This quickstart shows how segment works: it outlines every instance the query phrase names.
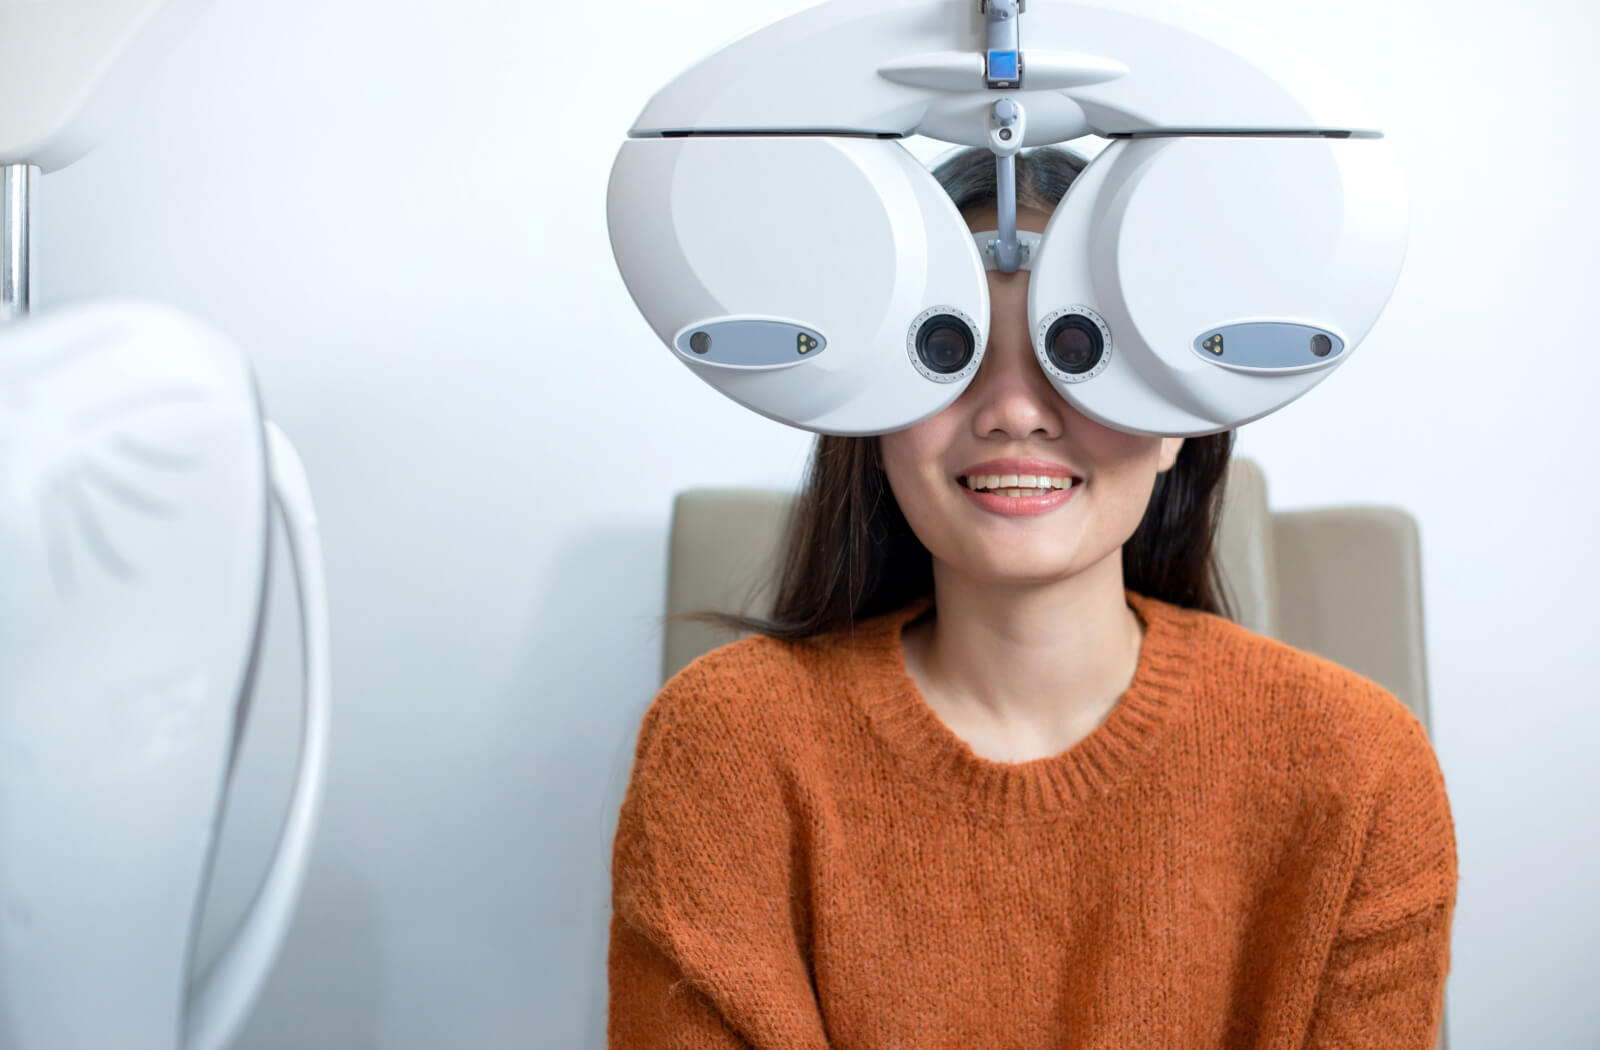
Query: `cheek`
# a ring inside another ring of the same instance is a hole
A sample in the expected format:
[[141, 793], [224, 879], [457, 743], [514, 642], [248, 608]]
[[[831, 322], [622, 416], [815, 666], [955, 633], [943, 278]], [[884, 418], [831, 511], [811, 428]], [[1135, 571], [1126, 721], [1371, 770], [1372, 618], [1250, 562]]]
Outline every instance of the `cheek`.
[[912, 428], [879, 438], [881, 457], [891, 490], [907, 521], [920, 536], [937, 522], [935, 510], [942, 495], [939, 490], [943, 484], [937, 453], [938, 443], [937, 435], [929, 431], [929, 421]]
[[925, 421], [916, 426], [880, 437], [880, 457], [892, 483], [898, 483], [906, 489], [908, 497], [919, 487], [925, 488], [930, 477], [936, 472], [939, 450], [942, 446], [937, 419]]
[[903, 508], [915, 501], [918, 482], [917, 458], [914, 446], [898, 433], [881, 438], [881, 459], [890, 489]]
[[1109, 522], [1115, 530], [1131, 534], [1147, 511], [1154, 487], [1159, 477], [1159, 441], [1139, 448], [1129, 448], [1126, 457], [1118, 460], [1107, 469], [1102, 469], [1098, 475], [1102, 480], [1099, 496]]
[[1083, 428], [1090, 438], [1084, 442], [1097, 474], [1115, 476], [1121, 484], [1132, 479], [1155, 476], [1158, 472], [1164, 444], [1167, 439], [1122, 433], [1094, 424], [1092, 428]]

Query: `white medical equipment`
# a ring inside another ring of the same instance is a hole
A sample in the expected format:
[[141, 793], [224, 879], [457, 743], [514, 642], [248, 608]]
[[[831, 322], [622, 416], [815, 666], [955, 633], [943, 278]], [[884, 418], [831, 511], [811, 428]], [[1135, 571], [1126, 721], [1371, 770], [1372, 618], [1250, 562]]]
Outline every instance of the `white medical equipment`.
[[[222, 1050], [244, 1022], [277, 956], [302, 884], [322, 794], [326, 763], [329, 675], [324, 581], [309, 485], [289, 440], [263, 416], [249, 363], [221, 334], [167, 307], [124, 300], [80, 304], [28, 316], [30, 210], [38, 175], [69, 163], [89, 149], [203, 4], [192, 0], [67, 0], [0, 6], [0, 175], [4, 189], [0, 249], [0, 352], [0, 1019], [0, 1050]], [[284, 515], [303, 621], [305, 712], [296, 787], [277, 852], [250, 910], [209, 971], [190, 985], [195, 937], [225, 796], [256, 679], [272, 550], [270, 516], [275, 503]]]
[[[616, 157], [608, 187], [607, 217], [616, 264], [639, 311], [675, 356], [721, 393], [768, 418], [821, 434], [860, 435], [894, 432], [936, 414], [957, 398], [981, 365], [989, 324], [986, 270], [1029, 270], [1028, 315], [1035, 356], [1058, 394], [1093, 420], [1130, 433], [1191, 437], [1224, 431], [1269, 414], [1305, 393], [1346, 360], [1375, 323], [1397, 283], [1406, 247], [1407, 205], [1400, 167], [1371, 114], [1332, 76], [1290, 49], [1244, 27], [1173, 4], [979, 0], [830, 0], [735, 41], [687, 70], [650, 99]], [[973, 234], [930, 172], [897, 140], [915, 134], [995, 153], [1000, 230]], [[1036, 236], [1015, 231], [1015, 153], [1092, 134], [1109, 139]]]

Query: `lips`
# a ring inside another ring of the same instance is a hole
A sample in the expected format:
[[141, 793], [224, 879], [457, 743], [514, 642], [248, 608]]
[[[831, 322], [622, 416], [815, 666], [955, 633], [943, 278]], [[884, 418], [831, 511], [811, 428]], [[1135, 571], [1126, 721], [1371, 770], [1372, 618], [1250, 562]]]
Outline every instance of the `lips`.
[[964, 495], [981, 509], [1003, 517], [1012, 518], [1037, 516], [1051, 512], [1074, 499], [1082, 484], [1075, 483], [1064, 489], [1058, 489], [1045, 494], [1030, 496], [1008, 496], [985, 492], [977, 492], [963, 488]]
[[963, 478], [975, 475], [1027, 475], [1053, 477], [1082, 477], [1081, 473], [1064, 464], [1040, 458], [1002, 458], [975, 463], [963, 469], [956, 477]]

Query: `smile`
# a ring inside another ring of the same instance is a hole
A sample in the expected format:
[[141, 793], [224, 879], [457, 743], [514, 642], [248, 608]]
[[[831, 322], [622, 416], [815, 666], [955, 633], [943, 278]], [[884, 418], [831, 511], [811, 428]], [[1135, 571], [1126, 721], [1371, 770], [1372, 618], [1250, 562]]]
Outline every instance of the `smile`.
[[1080, 480], [1069, 476], [1027, 475], [1010, 474], [1002, 475], [989, 474], [957, 477], [957, 482], [969, 490], [998, 492], [1009, 496], [1043, 494], [1053, 490], [1069, 488]]
[[[1082, 486], [1081, 479], [1067, 478], [1047, 478], [1003, 476], [993, 489], [973, 489], [965, 477], [957, 479], [967, 498], [982, 510], [1005, 516], [1031, 516], [1047, 513], [1067, 503]], [[1032, 486], [1023, 487], [1021, 481], [1034, 481]], [[988, 481], [991, 477], [973, 480]]]

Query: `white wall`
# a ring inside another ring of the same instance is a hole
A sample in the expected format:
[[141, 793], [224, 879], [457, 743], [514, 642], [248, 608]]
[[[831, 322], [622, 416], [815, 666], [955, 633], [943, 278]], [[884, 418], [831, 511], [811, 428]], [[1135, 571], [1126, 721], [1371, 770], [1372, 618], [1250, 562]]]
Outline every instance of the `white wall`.
[[[670, 359], [632, 307], [609, 254], [602, 203], [608, 169], [625, 130], [652, 91], [710, 48], [802, 6], [793, 0], [544, 3], [217, 0], [111, 141], [40, 184], [34, 296], [39, 307], [113, 292], [148, 295], [189, 310], [233, 334], [255, 359], [266, 404], [302, 450], [320, 507], [334, 615], [334, 750], [323, 827], [298, 922], [241, 1048], [601, 1047], [610, 838], [639, 715], [656, 690], [669, 501], [687, 486], [794, 485], [810, 439], [732, 406]], [[1389, 310], [1358, 356], [1296, 405], [1241, 431], [1240, 451], [1263, 464], [1278, 508], [1357, 502], [1401, 505], [1421, 522], [1434, 731], [1459, 830], [1461, 875], [1448, 1010], [1456, 1050], [1590, 1047], [1600, 1024], [1600, 838], [1593, 833], [1600, 666], [1591, 636], [1597, 531], [1588, 446], [1600, 373], [1590, 313], [1600, 279], [1596, 198], [1600, 17], [1588, 0], [1350, 0], [1291, 6], [1272, 0], [1216, 0], [1214, 7], [1252, 22], [1338, 69], [1383, 112], [1411, 178], [1414, 214], [1409, 264]], [[212, 952], [247, 898], [284, 808], [297, 702], [292, 591], [279, 573], [265, 673], [203, 934]]]

